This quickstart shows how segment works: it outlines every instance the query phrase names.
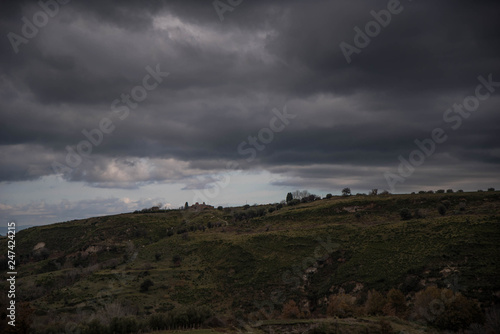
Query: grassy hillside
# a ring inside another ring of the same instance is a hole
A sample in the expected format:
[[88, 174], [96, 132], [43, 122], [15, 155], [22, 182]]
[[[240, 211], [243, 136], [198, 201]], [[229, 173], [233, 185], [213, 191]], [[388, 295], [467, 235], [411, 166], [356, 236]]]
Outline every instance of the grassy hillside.
[[[93, 321], [94, 332], [100, 332], [99, 326], [114, 326], [116, 332], [134, 332], [140, 328], [152, 330], [174, 322], [180, 328], [206, 327], [233, 329], [252, 325], [260, 332], [283, 331], [305, 328], [312, 332], [380, 332], [387, 323], [394, 330], [412, 332], [431, 331], [438, 322], [414, 315], [416, 296], [430, 286], [449, 289], [480, 305], [482, 314], [498, 303], [500, 295], [499, 267], [500, 251], [500, 192], [459, 193], [337, 197], [276, 209], [276, 205], [198, 211], [182, 210], [152, 213], [133, 213], [87, 219], [31, 228], [16, 234], [16, 249], [18, 278], [16, 282], [17, 301], [26, 311], [33, 332], [74, 332], [84, 329], [91, 332], [89, 323]], [[390, 312], [363, 314], [373, 289], [384, 295], [391, 289], [397, 289], [404, 295], [407, 312], [396, 318]], [[337, 296], [353, 298], [351, 305], [334, 307]], [[402, 220], [401, 211], [406, 208], [412, 214], [412, 219]], [[7, 250], [7, 241], [4, 237], [0, 242], [2, 249]], [[192, 333], [211, 333], [209, 329], [199, 329]], [[446, 211], [442, 216], [437, 210], [442, 205]], [[4, 280], [2, 291], [9, 290]], [[4, 270], [7, 258], [1, 261]], [[3, 295], [2, 304], [8, 302]]]

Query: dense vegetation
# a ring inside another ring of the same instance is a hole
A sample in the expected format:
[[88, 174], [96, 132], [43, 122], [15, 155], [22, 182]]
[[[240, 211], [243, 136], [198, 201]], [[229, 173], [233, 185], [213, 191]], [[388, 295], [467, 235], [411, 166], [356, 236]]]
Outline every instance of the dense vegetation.
[[[21, 231], [16, 235], [18, 323], [30, 326], [33, 333], [130, 333], [181, 328], [225, 328], [233, 331], [254, 327], [256, 332], [290, 332], [292, 328], [313, 333], [374, 333], [400, 331], [414, 332], [470, 329], [485, 330], [499, 321], [496, 308], [500, 295], [499, 269], [500, 241], [500, 193], [494, 191], [470, 193], [445, 191], [406, 195], [377, 194], [352, 196], [345, 190], [343, 196], [329, 196], [321, 201], [316, 195], [306, 194], [298, 202], [288, 196], [287, 203], [202, 210], [149, 211], [93, 218], [32, 228]], [[6, 256], [0, 259], [0, 266], [6, 270]], [[3, 250], [8, 248], [4, 237], [0, 242]], [[0, 296], [3, 311], [7, 296]], [[5, 280], [1, 291], [8, 290]]]

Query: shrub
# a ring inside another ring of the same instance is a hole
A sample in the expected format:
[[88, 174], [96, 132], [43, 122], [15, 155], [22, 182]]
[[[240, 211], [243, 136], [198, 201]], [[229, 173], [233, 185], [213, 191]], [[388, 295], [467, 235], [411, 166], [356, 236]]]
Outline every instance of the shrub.
[[460, 189], [456, 191], [459, 193], [463, 193], [463, 191], [464, 190]]
[[447, 208], [445, 209], [449, 209], [451, 205], [451, 202], [448, 200], [443, 200], [441, 203]]
[[93, 320], [86, 324], [82, 330], [82, 334], [91, 334], [102, 333], [106, 333], [109, 331], [108, 330], [107, 326], [103, 325], [98, 319], [93, 319]]
[[491, 187], [486, 190], [490, 191], [495, 191], [495, 188]]
[[444, 189], [440, 189], [435, 192], [437, 193], [445, 193], [445, 190]]
[[370, 192], [371, 197], [372, 196], [376, 196], [378, 193], [378, 189], [374, 188], [376, 189], [372, 189]]
[[387, 294], [387, 303], [384, 308], [384, 313], [387, 315], [394, 315], [403, 318], [406, 316], [407, 310], [406, 299], [403, 293], [400, 290], [392, 288]]
[[147, 292], [152, 285], [153, 287], [154, 283], [149, 279], [147, 279], [141, 284], [140, 288], [140, 292]]
[[274, 207], [270, 207], [268, 210], [269, 213], [271, 213], [275, 211], [277, 209]]
[[217, 210], [222, 211], [223, 210], [223, 206], [219, 206], [218, 205]]
[[379, 292], [375, 290], [370, 290], [368, 294], [367, 300], [365, 304], [365, 311], [367, 314], [374, 315], [379, 315], [383, 313], [383, 309], [385, 305], [387, 302], [385, 297]]
[[383, 190], [380, 194], [380, 195], [384, 195], [385, 196], [390, 195], [390, 192], [386, 190]]
[[355, 215], [356, 218], [359, 219], [361, 218], [362, 214], [360, 212], [356, 212]]
[[446, 192], [449, 193], [453, 193], [453, 190], [451, 189], [447, 189]]
[[419, 219], [425, 218], [424, 213], [423, 215], [422, 210], [418, 209], [416, 209], [415, 208], [413, 217]]
[[434, 325], [441, 329], [457, 331], [466, 329], [473, 323], [484, 323], [484, 317], [477, 303], [469, 299], [458, 293], [449, 303], [445, 303], [445, 311], [437, 315], [435, 320]]
[[428, 194], [434, 194], [434, 191], [432, 190], [427, 191]]
[[172, 257], [172, 261], [174, 265], [179, 266], [182, 260], [182, 257], [179, 255], [177, 254]]
[[296, 199], [293, 199], [287, 203], [288, 205], [293, 206], [299, 204], [300, 204], [300, 200]]
[[427, 192], [423, 191], [419, 191], [418, 194], [424, 194]]
[[408, 220], [412, 218], [412, 216], [410, 210], [406, 208], [402, 208], [400, 212], [400, 216], [402, 220]]
[[444, 205], [440, 204], [437, 208], [440, 215], [444, 216], [446, 213], [446, 207]]
[[394, 332], [393, 328], [392, 327], [388, 321], [384, 320], [380, 320], [379, 323], [380, 329], [380, 333], [383, 334], [390, 334]]
[[328, 305], [327, 310], [327, 315], [330, 316], [347, 317], [351, 317], [354, 315], [355, 307], [355, 297], [344, 293], [339, 294], [330, 296]]
[[276, 210], [282, 209], [283, 208], [283, 204], [279, 203], [281, 204], [279, 204], [276, 206]]
[[109, 327], [109, 331], [112, 333], [137, 333], [139, 329], [139, 327], [135, 318], [131, 317], [119, 318], [116, 317], [111, 320]]
[[478, 305], [475, 301], [468, 299], [459, 293], [455, 293], [448, 289], [442, 289], [432, 286], [415, 294], [414, 313], [415, 317], [419, 318], [443, 330], [454, 330], [452, 331], [464, 330], [474, 323], [484, 323], [484, 317]]
[[326, 199], [329, 199], [333, 197], [334, 196], [330, 193], [329, 192], [326, 196]]
[[285, 304], [284, 304], [282, 312], [282, 317], [286, 319], [297, 319], [302, 317], [302, 315], [295, 301], [294, 300], [290, 300]]

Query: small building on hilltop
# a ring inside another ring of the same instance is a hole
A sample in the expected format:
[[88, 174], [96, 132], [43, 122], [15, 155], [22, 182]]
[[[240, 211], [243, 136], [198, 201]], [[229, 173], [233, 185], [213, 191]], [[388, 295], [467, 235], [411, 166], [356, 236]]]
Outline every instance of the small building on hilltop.
[[192, 209], [198, 211], [213, 209], [214, 209], [214, 206], [208, 205], [203, 202], [203, 204], [199, 204], [197, 201], [195, 204], [191, 205], [190, 209]]

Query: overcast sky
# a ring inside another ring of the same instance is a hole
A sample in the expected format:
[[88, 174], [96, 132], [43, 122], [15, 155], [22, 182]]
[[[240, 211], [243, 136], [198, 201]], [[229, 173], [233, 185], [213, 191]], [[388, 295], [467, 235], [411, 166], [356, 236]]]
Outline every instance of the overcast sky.
[[356, 193], [376, 188], [399, 193], [433, 189], [474, 190], [500, 186], [500, 5], [499, 1], [302, 1], [207, 1], [27, 1], [15, 0], [0, 3], [0, 216], [3, 224], [14, 218], [19, 225], [38, 225], [86, 217], [132, 211], [160, 203], [173, 209], [187, 202], [206, 201], [214, 205], [236, 205], [282, 201], [289, 190], [306, 189], [319, 195], [338, 194], [344, 186]]

